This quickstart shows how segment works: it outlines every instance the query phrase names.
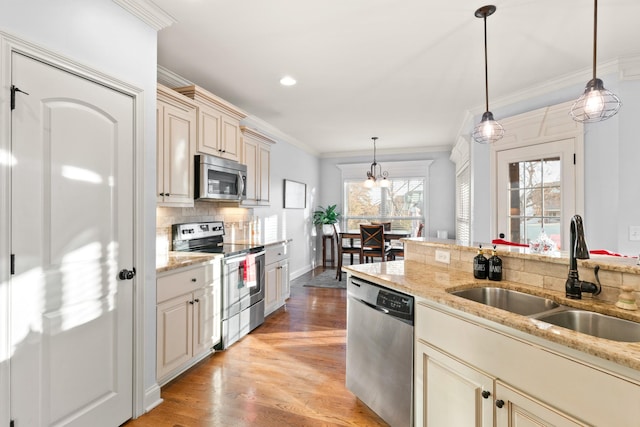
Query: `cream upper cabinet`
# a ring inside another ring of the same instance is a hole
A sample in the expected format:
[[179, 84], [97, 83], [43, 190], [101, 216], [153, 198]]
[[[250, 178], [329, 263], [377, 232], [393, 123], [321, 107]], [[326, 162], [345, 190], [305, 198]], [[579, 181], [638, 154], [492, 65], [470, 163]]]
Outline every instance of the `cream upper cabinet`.
[[157, 203], [162, 206], [191, 207], [194, 203], [194, 171], [193, 156], [195, 152], [196, 134], [196, 105], [193, 101], [166, 87], [158, 84], [157, 96]]
[[196, 149], [198, 153], [216, 156], [240, 162], [241, 150], [241, 144], [240, 121], [248, 115], [231, 104], [200, 87], [193, 85], [184, 87], [176, 88], [174, 90], [194, 100], [198, 107], [197, 142]]
[[242, 155], [241, 162], [247, 166], [246, 197], [242, 204], [246, 206], [254, 206], [269, 205], [270, 201], [270, 154], [271, 146], [275, 141], [263, 134], [253, 129], [242, 126]]

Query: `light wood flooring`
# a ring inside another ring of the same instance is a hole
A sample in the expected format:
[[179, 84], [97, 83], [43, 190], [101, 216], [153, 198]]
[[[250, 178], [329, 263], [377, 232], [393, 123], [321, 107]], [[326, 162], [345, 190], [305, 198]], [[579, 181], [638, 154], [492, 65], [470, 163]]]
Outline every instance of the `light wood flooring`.
[[[125, 427], [257, 426], [264, 427], [301, 426], [387, 426], [384, 422], [345, 388], [346, 310], [346, 290], [302, 287], [299, 278], [291, 289], [291, 296], [285, 307], [267, 317], [265, 323], [227, 350], [216, 353], [164, 387], [161, 394], [165, 402], [136, 420], [126, 423]], [[321, 268], [304, 276], [309, 277], [322, 271]]]

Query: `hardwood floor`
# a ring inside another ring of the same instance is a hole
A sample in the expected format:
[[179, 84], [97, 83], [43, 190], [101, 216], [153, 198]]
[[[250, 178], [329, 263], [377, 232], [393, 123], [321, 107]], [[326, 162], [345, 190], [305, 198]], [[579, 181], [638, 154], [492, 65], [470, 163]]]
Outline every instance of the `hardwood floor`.
[[270, 315], [262, 325], [226, 351], [218, 352], [161, 389], [164, 403], [138, 419], [127, 423], [126, 427], [255, 426], [265, 427], [298, 426], [384, 426], [388, 425], [345, 388], [346, 310], [346, 290], [302, 287], [298, 278], [293, 286], [286, 307]]

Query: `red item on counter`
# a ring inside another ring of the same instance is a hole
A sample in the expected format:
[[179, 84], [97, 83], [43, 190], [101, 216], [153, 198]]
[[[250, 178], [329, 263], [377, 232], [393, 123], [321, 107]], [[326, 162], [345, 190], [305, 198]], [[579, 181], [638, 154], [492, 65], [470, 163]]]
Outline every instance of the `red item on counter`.
[[619, 257], [632, 258], [636, 258], [638, 257], [629, 256], [616, 253], [606, 250], [589, 250], [590, 254], [605, 255]]
[[257, 284], [256, 275], [255, 258], [255, 254], [247, 254], [246, 258], [244, 262], [243, 280], [244, 284], [248, 287], [255, 287]]
[[492, 239], [492, 244], [498, 244], [512, 246], [525, 247], [529, 247], [529, 245], [528, 244], [524, 244], [513, 242], [508, 241], [501, 239], [494, 239], [493, 241]]

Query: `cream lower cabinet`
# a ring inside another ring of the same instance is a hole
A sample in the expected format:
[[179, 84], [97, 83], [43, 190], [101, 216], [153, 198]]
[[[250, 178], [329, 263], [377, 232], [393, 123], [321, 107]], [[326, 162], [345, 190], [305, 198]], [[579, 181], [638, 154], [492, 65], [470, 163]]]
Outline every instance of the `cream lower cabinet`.
[[210, 353], [215, 345], [221, 341], [221, 292], [220, 261], [191, 268], [180, 269], [158, 276], [157, 283], [157, 379], [160, 384], [165, 383]]
[[266, 247], [265, 266], [265, 316], [282, 307], [290, 296], [289, 262], [288, 257], [288, 243], [282, 243]]
[[196, 136], [196, 106], [194, 102], [174, 91], [158, 84], [157, 97], [157, 202], [159, 206], [190, 207], [194, 205], [194, 167], [193, 156], [195, 152]]
[[414, 377], [414, 412], [415, 426], [481, 427], [582, 426], [627, 426], [638, 425], [640, 410], [637, 399], [640, 394], [640, 384], [637, 373], [627, 377], [609, 369], [605, 360], [601, 366], [594, 357], [582, 357], [573, 351], [563, 353], [562, 349], [543, 340], [526, 340], [523, 333], [510, 336], [508, 328], [498, 325], [493, 329], [491, 324], [469, 315], [435, 304], [420, 302], [416, 309], [416, 335]]
[[250, 206], [258, 206], [269, 205], [270, 201], [270, 155], [271, 145], [275, 143], [272, 139], [252, 129], [245, 127], [241, 127], [243, 141], [242, 145], [243, 149], [241, 162], [247, 166], [246, 193], [246, 198], [241, 205]]
[[415, 383], [422, 388], [415, 392], [422, 395], [422, 424], [415, 425], [434, 426], [520, 427], [544, 426], [571, 427], [586, 425], [555, 409], [473, 367], [445, 354], [421, 342], [417, 343], [417, 353], [421, 381]]

